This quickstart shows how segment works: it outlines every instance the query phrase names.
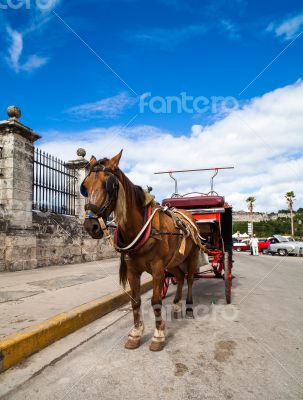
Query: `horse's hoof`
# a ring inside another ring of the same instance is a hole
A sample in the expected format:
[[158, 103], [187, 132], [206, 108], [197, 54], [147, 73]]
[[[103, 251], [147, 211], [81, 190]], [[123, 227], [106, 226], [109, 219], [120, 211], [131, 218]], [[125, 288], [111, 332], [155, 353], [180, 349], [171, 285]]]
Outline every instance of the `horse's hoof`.
[[155, 352], [163, 350], [165, 343], [166, 342], [159, 342], [153, 341], [151, 342], [149, 347], [150, 351], [154, 351]]
[[193, 310], [191, 309], [187, 309], [186, 312], [186, 318], [189, 319], [194, 319], [194, 317]]
[[173, 311], [174, 319], [181, 319], [182, 317], [182, 303], [180, 302], [176, 303], [174, 303], [173, 306]]
[[125, 348], [131, 350], [138, 348], [140, 345], [140, 338], [138, 339], [128, 339], [126, 343], [125, 344]]
[[174, 317], [174, 319], [179, 320], [177, 319], [182, 319], [182, 311], [174, 311], [173, 315]]

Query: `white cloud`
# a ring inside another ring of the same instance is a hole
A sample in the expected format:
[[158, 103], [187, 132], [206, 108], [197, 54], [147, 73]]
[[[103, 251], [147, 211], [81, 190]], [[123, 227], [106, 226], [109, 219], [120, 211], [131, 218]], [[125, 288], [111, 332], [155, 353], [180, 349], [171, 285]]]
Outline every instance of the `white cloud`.
[[8, 61], [10, 65], [15, 72], [19, 72], [20, 65], [19, 64], [20, 57], [22, 53], [23, 49], [23, 38], [22, 34], [14, 30], [9, 27], [7, 27], [7, 32], [10, 38], [10, 45], [8, 51]]
[[232, 39], [236, 39], [240, 38], [239, 30], [237, 26], [229, 20], [223, 19], [222, 21], [221, 19], [221, 24], [222, 28], [226, 31], [229, 38]]
[[128, 39], [133, 40], [147, 44], [158, 46], [162, 49], [166, 50], [168, 49], [172, 49], [192, 38], [201, 36], [211, 31], [216, 30], [223, 32], [231, 39], [237, 39], [240, 37], [239, 28], [231, 21], [227, 19], [218, 20], [218, 23], [197, 24], [174, 28], [156, 28], [148, 29], [128, 35]]
[[29, 10], [31, 11], [28, 25], [24, 32], [26, 35], [33, 32], [42, 31], [46, 27], [54, 16], [51, 12], [55, 10], [55, 8], [59, 6], [62, 0], [36, 0], [36, 7], [33, 7]]
[[[154, 187], [154, 192], [159, 200], [173, 192], [173, 182], [165, 175], [154, 175], [154, 171], [177, 169], [202, 168], [226, 166], [235, 166], [234, 170], [221, 172], [216, 179], [215, 189], [227, 199], [237, 210], [246, 208], [245, 199], [250, 195], [257, 197], [256, 210], [276, 210], [286, 207], [284, 193], [294, 189], [297, 198], [296, 207], [303, 206], [302, 174], [303, 168], [303, 81], [268, 93], [261, 97], [252, 99], [243, 109], [234, 111], [223, 119], [208, 126], [193, 125], [190, 133], [183, 136], [176, 136], [167, 131], [152, 126], [139, 126], [124, 128], [120, 126], [114, 126], [110, 128], [98, 128], [84, 132], [73, 132], [67, 136], [64, 132], [58, 133], [65, 139], [48, 142], [43, 145], [46, 150], [65, 159], [74, 159], [77, 147], [86, 147], [88, 158], [92, 153], [99, 157], [111, 157], [123, 147], [124, 151], [121, 166], [135, 183], [145, 186], [148, 184]], [[180, 192], [184, 193], [194, 191], [205, 192], [209, 190], [210, 173], [198, 173], [178, 174]]]
[[61, 0], [38, 0], [28, 11], [28, 22], [22, 31], [15, 29], [13, 29], [5, 23], [5, 19], [2, 14], [4, 27], [6, 24], [6, 32], [8, 36], [9, 47], [8, 48], [6, 60], [11, 69], [18, 74], [20, 71], [30, 72], [39, 68], [46, 64], [50, 58], [36, 54], [32, 54], [24, 56], [24, 43], [25, 37], [29, 42], [31, 34], [41, 32], [48, 24], [53, 17], [51, 13], [54, 9], [54, 8], [60, 4]]
[[14, 70], [14, 72], [18, 73], [22, 71], [30, 72], [42, 66], [47, 63], [48, 59], [34, 54], [29, 56], [24, 63], [21, 62], [21, 58], [23, 51], [23, 35], [22, 33], [7, 27], [7, 31], [9, 38], [10, 45], [9, 45], [7, 61], [9, 66]]
[[27, 60], [22, 66], [22, 70], [29, 72], [36, 69], [41, 67], [47, 63], [48, 62], [48, 58], [44, 57], [41, 57], [37, 55], [31, 55]]
[[96, 102], [88, 103], [70, 108], [67, 112], [75, 116], [83, 118], [99, 117], [100, 118], [115, 118], [119, 116], [127, 109], [135, 104], [139, 100], [136, 98], [131, 96], [126, 92], [122, 92], [118, 94], [118, 95], [100, 100]]
[[173, 48], [190, 38], [195, 36], [199, 36], [205, 33], [209, 29], [204, 25], [190, 25], [179, 28], [171, 29], [156, 28], [130, 35], [129, 38], [146, 43], [148, 43], [159, 46], [159, 45], [163, 48]]
[[275, 35], [287, 41], [295, 39], [302, 31], [303, 27], [303, 13], [301, 13], [280, 23], [272, 23], [267, 27], [267, 31], [270, 32], [274, 32]]

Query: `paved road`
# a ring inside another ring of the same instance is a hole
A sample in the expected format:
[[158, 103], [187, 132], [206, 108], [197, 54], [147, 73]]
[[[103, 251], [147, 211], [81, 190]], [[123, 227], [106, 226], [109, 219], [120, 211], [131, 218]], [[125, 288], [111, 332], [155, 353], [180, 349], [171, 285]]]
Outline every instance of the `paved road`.
[[[201, 306], [195, 309], [196, 320], [183, 319], [167, 321], [168, 337], [166, 348], [161, 353], [151, 353], [148, 348], [153, 330], [153, 320], [148, 312], [150, 295], [144, 295], [144, 313], [146, 332], [142, 346], [133, 352], [122, 348], [131, 325], [131, 315], [127, 314], [96, 336], [33, 378], [6, 398], [11, 400], [116, 399], [235, 399], [263, 399], [270, 400], [303, 399], [303, 332], [303, 259], [265, 256], [254, 257], [243, 253], [235, 255], [234, 305], [225, 306], [222, 281], [201, 281], [194, 283], [195, 303]], [[172, 303], [173, 287], [165, 304]], [[212, 300], [217, 302], [211, 306]]]

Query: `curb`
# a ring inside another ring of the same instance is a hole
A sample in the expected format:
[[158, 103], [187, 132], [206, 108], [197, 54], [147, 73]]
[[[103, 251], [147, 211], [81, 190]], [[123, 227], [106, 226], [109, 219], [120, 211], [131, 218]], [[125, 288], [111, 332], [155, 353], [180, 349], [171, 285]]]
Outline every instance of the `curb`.
[[[38, 324], [29, 327], [17, 333], [11, 334], [0, 341], [0, 373], [19, 363], [26, 358], [39, 351], [58, 340], [70, 334], [101, 317], [111, 312], [129, 301], [130, 289], [125, 291], [120, 290], [111, 294], [77, 307], [65, 313], [61, 313]], [[152, 288], [152, 278], [141, 284], [141, 295]]]

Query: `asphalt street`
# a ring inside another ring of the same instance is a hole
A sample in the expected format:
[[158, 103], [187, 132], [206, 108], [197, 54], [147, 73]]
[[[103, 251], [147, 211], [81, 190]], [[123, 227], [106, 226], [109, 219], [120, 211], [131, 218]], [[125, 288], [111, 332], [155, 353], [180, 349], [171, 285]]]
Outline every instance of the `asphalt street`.
[[[123, 348], [132, 323], [132, 315], [128, 306], [123, 307], [123, 316], [86, 342], [62, 358], [53, 363], [2, 399], [16, 400], [113, 399], [175, 399], [231, 399], [238, 400], [263, 399], [270, 400], [303, 399], [303, 258], [293, 257], [276, 257], [264, 255], [253, 257], [246, 253], [234, 254], [233, 305], [225, 305], [224, 284], [221, 280], [197, 280], [194, 285], [195, 319], [172, 319], [171, 305], [175, 287], [170, 287], [164, 310], [168, 332], [166, 347], [161, 353], [151, 353], [148, 346], [153, 333], [154, 321], [150, 306], [150, 293], [143, 296], [143, 314], [145, 325], [145, 333], [141, 347], [132, 351]], [[72, 340], [67, 337], [63, 343]]]

